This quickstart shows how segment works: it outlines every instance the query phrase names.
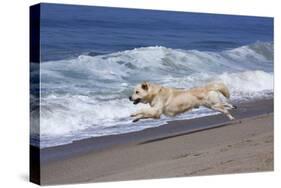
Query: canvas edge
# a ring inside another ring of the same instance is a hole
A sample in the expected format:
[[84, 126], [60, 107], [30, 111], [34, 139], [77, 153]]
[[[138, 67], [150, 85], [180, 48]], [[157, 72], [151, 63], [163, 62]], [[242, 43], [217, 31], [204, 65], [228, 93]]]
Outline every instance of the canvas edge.
[[[30, 89], [29, 87], [30, 97], [32, 96], [30, 95], [35, 95], [37, 99], [40, 99], [40, 92], [34, 92], [34, 88], [35, 89], [31, 83], [31, 63], [38, 63], [39, 66], [36, 66], [36, 71], [40, 72], [40, 18], [41, 6], [40, 4], [36, 4], [29, 7], [29, 57], [30, 65], [29, 63], [30, 75]], [[32, 145], [31, 142], [31, 131], [32, 127], [37, 126], [39, 133], [40, 131], [40, 100], [36, 100], [35, 103], [36, 108], [37, 112], [36, 113], [37, 116], [36, 120], [32, 119], [31, 114], [32, 109], [31, 102], [35, 102], [30, 99], [30, 136], [29, 159], [29, 181], [36, 184], [40, 185], [41, 184], [40, 161], [40, 148]], [[38, 86], [40, 83], [40, 74], [38, 74], [36, 79], [38, 82]]]

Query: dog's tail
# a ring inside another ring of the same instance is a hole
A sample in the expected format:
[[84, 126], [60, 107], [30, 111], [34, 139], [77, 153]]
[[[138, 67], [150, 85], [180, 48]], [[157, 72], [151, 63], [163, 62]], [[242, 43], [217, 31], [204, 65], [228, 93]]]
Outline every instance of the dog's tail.
[[216, 84], [212, 84], [208, 86], [209, 88], [209, 90], [214, 91], [218, 91], [223, 94], [226, 98], [230, 98], [230, 94], [228, 89], [225, 84], [221, 83], [214, 83]]

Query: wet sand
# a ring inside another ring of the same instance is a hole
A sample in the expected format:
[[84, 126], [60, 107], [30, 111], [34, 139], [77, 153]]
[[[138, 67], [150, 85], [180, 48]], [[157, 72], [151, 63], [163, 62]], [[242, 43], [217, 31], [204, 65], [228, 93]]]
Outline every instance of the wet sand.
[[237, 120], [230, 122], [223, 115], [219, 115], [189, 120], [174, 121], [162, 126], [134, 133], [83, 140], [69, 145], [48, 148], [41, 150], [41, 184], [59, 184], [88, 182], [111, 181], [174, 177], [234, 173], [264, 171], [269, 171], [273, 170], [273, 100], [265, 100], [252, 103], [247, 103], [238, 105], [238, 110], [232, 112]]

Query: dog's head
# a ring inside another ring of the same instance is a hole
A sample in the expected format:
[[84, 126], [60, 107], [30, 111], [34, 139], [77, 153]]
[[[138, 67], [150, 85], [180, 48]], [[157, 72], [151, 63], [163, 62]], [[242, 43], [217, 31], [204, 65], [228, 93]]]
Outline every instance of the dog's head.
[[150, 84], [147, 82], [143, 82], [142, 84], [138, 84], [135, 88], [133, 92], [132, 96], [129, 97], [129, 99], [131, 102], [132, 100], [134, 104], [137, 104], [141, 102], [146, 104], [147, 103], [149, 102], [149, 90]]

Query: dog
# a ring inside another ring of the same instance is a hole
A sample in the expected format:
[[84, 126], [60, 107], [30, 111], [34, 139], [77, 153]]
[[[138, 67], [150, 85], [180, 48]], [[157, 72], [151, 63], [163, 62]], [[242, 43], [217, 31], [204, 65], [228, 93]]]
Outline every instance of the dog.
[[236, 106], [226, 102], [228, 100], [222, 100], [221, 93], [225, 99], [229, 99], [230, 95], [229, 91], [225, 84], [221, 83], [214, 83], [201, 87], [194, 88], [188, 89], [180, 89], [165, 87], [157, 84], [146, 82], [142, 83], [137, 85], [129, 99], [134, 104], [142, 103], [151, 105], [150, 107], [140, 110], [130, 115], [134, 118], [132, 122], [136, 122], [142, 119], [149, 119], [147, 118], [159, 119], [162, 114], [169, 116], [175, 116], [185, 112], [190, 111], [194, 108], [198, 108], [201, 106], [220, 112], [224, 114], [231, 120], [235, 118], [230, 114], [229, 110], [237, 108]]

